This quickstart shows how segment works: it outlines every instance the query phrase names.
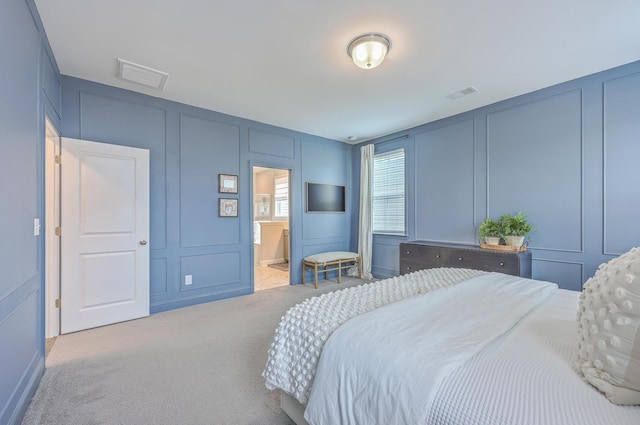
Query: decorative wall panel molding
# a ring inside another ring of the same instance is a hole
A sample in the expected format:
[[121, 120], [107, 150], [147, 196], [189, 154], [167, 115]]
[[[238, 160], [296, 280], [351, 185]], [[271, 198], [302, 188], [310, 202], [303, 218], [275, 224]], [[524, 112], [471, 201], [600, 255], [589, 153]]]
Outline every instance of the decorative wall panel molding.
[[[240, 252], [238, 251], [220, 253], [183, 256], [180, 259], [181, 282], [180, 287], [181, 292], [196, 292], [207, 287], [206, 295], [215, 292], [221, 292], [239, 288], [241, 284], [240, 279]], [[184, 275], [192, 275], [192, 280], [190, 285], [185, 285]], [[215, 291], [210, 290], [215, 287]]]
[[295, 138], [251, 129], [249, 131], [249, 151], [255, 153], [286, 158], [295, 158]]
[[415, 195], [416, 213], [416, 240], [447, 241], [454, 243], [476, 243], [475, 230], [475, 203], [476, 185], [475, 160], [476, 150], [474, 118], [449, 125], [415, 135], [416, 191]]
[[150, 106], [142, 104], [81, 91], [80, 96], [80, 109], [79, 114], [80, 134], [76, 137], [84, 140], [115, 144], [151, 150], [150, 161], [150, 249], [166, 249], [167, 227], [166, 175], [167, 170], [166, 161], [166, 128], [167, 122], [165, 109]]
[[168, 290], [167, 285], [167, 263], [166, 258], [157, 258], [150, 260], [150, 293], [151, 297], [159, 295], [166, 294]]
[[538, 258], [534, 255], [532, 266], [534, 279], [550, 281], [558, 284], [561, 288], [570, 290], [581, 291], [582, 287], [582, 283], [585, 279], [584, 272], [584, 264], [581, 262], [576, 262]]
[[[218, 174], [226, 174], [239, 175], [240, 147], [240, 128], [234, 125], [194, 117], [181, 114], [180, 123], [180, 233], [181, 247], [198, 247], [236, 244], [240, 243], [240, 217], [219, 217], [218, 210], [219, 198], [224, 197], [240, 198], [239, 195], [218, 194]], [[239, 201], [238, 211], [241, 215], [243, 210], [248, 211], [248, 206]]]
[[640, 74], [634, 74], [626, 77], [604, 82], [604, 96], [603, 100], [604, 116], [604, 236], [604, 254], [619, 255], [640, 244], [640, 236], [638, 218], [640, 214], [640, 175], [637, 171], [640, 152]]
[[538, 231], [531, 234], [532, 241], [530, 246], [539, 249], [579, 252], [583, 251], [583, 220], [582, 216], [583, 188], [582, 90], [573, 90], [487, 114], [487, 201], [489, 216], [494, 218], [504, 213], [524, 212]]

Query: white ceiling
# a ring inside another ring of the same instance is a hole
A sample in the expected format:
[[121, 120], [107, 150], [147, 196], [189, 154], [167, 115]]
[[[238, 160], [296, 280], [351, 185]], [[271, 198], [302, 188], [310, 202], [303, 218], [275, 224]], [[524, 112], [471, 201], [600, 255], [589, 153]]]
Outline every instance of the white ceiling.
[[[347, 142], [349, 136], [358, 137], [357, 143], [640, 59], [640, 0], [233, 0], [35, 0], [60, 70], [64, 74], [328, 138]], [[373, 70], [357, 69], [345, 52], [349, 40], [365, 32], [382, 32], [392, 39], [392, 47], [385, 63]], [[169, 73], [165, 90], [152, 89], [116, 78], [117, 57]], [[480, 91], [453, 101], [445, 96], [471, 85]]]

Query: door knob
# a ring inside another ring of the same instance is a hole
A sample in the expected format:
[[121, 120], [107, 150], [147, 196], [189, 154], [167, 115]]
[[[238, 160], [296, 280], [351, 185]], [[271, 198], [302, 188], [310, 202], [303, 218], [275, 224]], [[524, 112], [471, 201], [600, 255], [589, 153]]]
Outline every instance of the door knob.
[[147, 243], [147, 241], [145, 240], [140, 240], [139, 244], [142, 245], [146, 245]]

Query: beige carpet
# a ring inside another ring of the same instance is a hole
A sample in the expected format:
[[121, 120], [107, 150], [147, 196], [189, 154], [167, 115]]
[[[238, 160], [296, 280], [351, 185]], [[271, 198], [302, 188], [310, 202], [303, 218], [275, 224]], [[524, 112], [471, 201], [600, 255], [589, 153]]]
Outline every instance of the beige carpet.
[[146, 318], [61, 336], [56, 341], [47, 359], [47, 369], [22, 423], [26, 425], [155, 424], [201, 425], [206, 424], [252, 425], [293, 424], [279, 406], [279, 391], [267, 391], [261, 374], [265, 364], [267, 350], [274, 330], [286, 310], [304, 299], [337, 289], [369, 282], [352, 278], [344, 278], [343, 283], [321, 282], [318, 291], [309, 286], [287, 286], [261, 291], [251, 295], [164, 312]]

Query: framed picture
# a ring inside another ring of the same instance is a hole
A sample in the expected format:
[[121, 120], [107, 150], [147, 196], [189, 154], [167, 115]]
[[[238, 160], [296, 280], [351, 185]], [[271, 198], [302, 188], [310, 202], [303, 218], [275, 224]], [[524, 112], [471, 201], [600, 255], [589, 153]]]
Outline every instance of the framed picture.
[[228, 198], [219, 198], [219, 217], [238, 217], [238, 199]]
[[238, 175], [219, 174], [219, 193], [231, 193], [238, 194]]

